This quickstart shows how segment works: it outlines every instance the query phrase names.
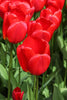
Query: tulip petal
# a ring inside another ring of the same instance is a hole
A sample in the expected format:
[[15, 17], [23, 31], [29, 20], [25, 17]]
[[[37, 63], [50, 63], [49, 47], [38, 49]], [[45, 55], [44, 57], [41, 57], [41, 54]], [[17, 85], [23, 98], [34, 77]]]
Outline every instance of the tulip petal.
[[26, 72], [28, 71], [26, 67], [27, 65], [27, 63], [22, 51], [22, 47], [21, 49], [22, 45], [19, 45], [17, 48], [17, 55], [19, 63], [23, 70]]
[[24, 40], [23, 45], [24, 47], [28, 47], [32, 48], [33, 51], [37, 54], [38, 53], [42, 54], [44, 52], [45, 46], [44, 42], [40, 39], [36, 39], [29, 36], [30, 37], [28, 37]]
[[31, 57], [35, 55], [35, 54], [32, 49], [28, 47], [23, 47], [25, 46], [22, 45], [18, 46], [17, 51], [17, 55], [19, 62], [21, 66], [24, 71], [29, 71], [27, 70], [28, 64], [28, 62]]
[[4, 17], [3, 26], [3, 38], [6, 39], [7, 37], [7, 30], [10, 25], [14, 23], [19, 21], [19, 20], [16, 15], [10, 12], [6, 12], [8, 13], [5, 13]]
[[19, 22], [17, 22], [13, 24], [8, 28], [7, 33], [8, 40], [12, 43], [16, 43], [21, 42], [24, 38], [26, 34], [27, 28], [27, 27], [26, 23], [25, 23], [21, 21]]
[[50, 33], [46, 31], [40, 30], [36, 30], [38, 31], [33, 32], [31, 36], [35, 38], [37, 38], [45, 40], [49, 42], [50, 40]]
[[52, 9], [47, 8], [45, 9], [43, 9], [40, 14], [40, 17], [46, 17], [47, 19], [48, 16], [53, 14], [51, 10]]
[[42, 29], [42, 25], [39, 23], [35, 21], [31, 21], [28, 23], [28, 27], [27, 34], [30, 35], [35, 31], [37, 30], [41, 30]]
[[49, 19], [41, 17], [40, 19], [40, 17], [35, 21], [38, 22], [42, 25], [42, 26], [44, 30], [46, 30], [50, 27], [52, 23]]
[[30, 74], [36, 75], [40, 75], [44, 73], [47, 69], [49, 67], [50, 61], [50, 56], [47, 55], [47, 54], [44, 54], [40, 55], [36, 55], [29, 60], [29, 65], [28, 70], [32, 73]]

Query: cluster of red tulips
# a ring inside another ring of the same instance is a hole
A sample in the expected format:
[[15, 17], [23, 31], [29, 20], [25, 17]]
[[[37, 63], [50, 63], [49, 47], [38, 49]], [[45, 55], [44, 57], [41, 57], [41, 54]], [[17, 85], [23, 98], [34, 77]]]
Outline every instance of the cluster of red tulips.
[[[40, 75], [44, 73], [47, 69], [49, 67], [50, 61], [50, 52], [49, 43], [48, 43], [51, 39], [55, 30], [58, 28], [61, 22], [62, 16], [62, 11], [61, 11], [63, 7], [65, 0], [0, 0], [0, 16], [2, 17], [3, 21], [3, 38], [8, 40], [9, 42], [14, 43], [18, 43], [22, 41], [25, 37], [27, 32], [27, 36], [23, 43], [17, 47], [17, 56], [20, 64], [22, 68], [25, 72], [29, 72], [34, 75]], [[22, 100], [23, 94], [23, 92], [20, 96], [20, 92], [21, 92], [19, 88], [16, 88], [13, 93], [13, 100]], [[41, 11], [40, 16], [40, 17], [33, 21], [30, 20], [32, 17], [34, 13], [39, 12], [37, 11]], [[19, 89], [19, 93], [17, 96], [16, 92], [18, 92]], [[43, 9], [44, 5], [46, 8], [47, 9]], [[19, 98], [21, 99], [18, 99]]]

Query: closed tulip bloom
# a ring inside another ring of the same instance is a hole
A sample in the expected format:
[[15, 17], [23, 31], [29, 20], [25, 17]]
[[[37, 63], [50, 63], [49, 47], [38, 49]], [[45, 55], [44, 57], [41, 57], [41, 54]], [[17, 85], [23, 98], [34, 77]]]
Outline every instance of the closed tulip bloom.
[[38, 22], [34, 21], [30, 21], [27, 26], [28, 26], [27, 31], [28, 36], [31, 35], [34, 31], [38, 30], [42, 30], [43, 29], [41, 24]]
[[7, 13], [6, 13], [4, 17], [3, 28], [3, 38], [8, 40], [8, 41], [12, 43], [16, 43], [21, 42], [24, 38], [26, 34], [27, 30], [27, 24], [24, 22], [19, 20], [15, 14], [9, 12]]
[[49, 7], [47, 6], [52, 6], [56, 8], [57, 9], [62, 9], [64, 5], [65, 0], [47, 0], [46, 6]]
[[[54, 23], [50, 20], [48, 18], [40, 17], [37, 19], [36, 22], [39, 22], [42, 25], [43, 29], [45, 32], [48, 32], [46, 33], [48, 37], [48, 34], [49, 34], [49, 36], [50, 38], [47, 38], [49, 42], [51, 39], [55, 30], [56, 30], [56, 26], [55, 23]], [[49, 33], [47, 34], [47, 33]]]
[[21, 21], [25, 21], [27, 24], [33, 15], [34, 11], [34, 7], [31, 7], [29, 3], [25, 2], [16, 1], [11, 3], [10, 4], [10, 12], [16, 15]]
[[31, 0], [31, 5], [35, 7], [35, 12], [37, 12], [41, 10], [42, 10], [42, 9], [44, 6], [46, 2], [46, 0]]
[[30, 21], [28, 24], [28, 28], [27, 31], [28, 37], [30, 35], [32, 37], [41, 39], [45, 40], [49, 42], [50, 38], [50, 33], [46, 31], [44, 31], [42, 25], [38, 22], [34, 21]]
[[55, 23], [56, 27], [56, 30], [58, 28], [61, 22], [62, 17], [62, 13], [61, 10], [56, 11], [54, 14], [53, 14], [50, 9], [46, 8], [48, 9], [42, 10], [42, 11], [40, 15], [40, 17], [43, 17], [48, 19], [54, 23]]
[[50, 51], [48, 42], [44, 41], [43, 41], [40, 39], [36, 39], [29, 36], [30, 37], [28, 37], [24, 40], [23, 44], [19, 45], [17, 48], [17, 55], [20, 65], [25, 72], [29, 72], [34, 75], [40, 75], [44, 73], [48, 68], [50, 63]]
[[13, 91], [12, 96], [13, 100], [22, 100], [23, 98], [23, 94], [25, 93], [20, 91], [22, 90], [18, 87], [16, 87]]

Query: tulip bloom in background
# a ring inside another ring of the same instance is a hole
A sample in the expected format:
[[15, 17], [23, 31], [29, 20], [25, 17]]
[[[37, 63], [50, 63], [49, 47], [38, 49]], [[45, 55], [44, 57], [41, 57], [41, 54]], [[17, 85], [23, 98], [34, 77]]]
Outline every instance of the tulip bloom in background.
[[18, 46], [17, 50], [17, 54], [19, 62], [23, 70], [27, 72], [27, 71], [34, 75], [40, 75], [44, 73], [47, 69], [49, 67], [50, 61], [50, 52], [49, 45], [47, 41], [42, 41], [42, 40], [29, 37], [28, 37], [24, 40], [23, 44]]
[[20, 91], [22, 90], [18, 87], [16, 87], [13, 91], [12, 96], [13, 100], [22, 100], [23, 98], [23, 94], [25, 93]]
[[19, 20], [17, 16], [14, 14], [9, 12], [7, 13], [6, 13], [4, 17], [3, 28], [3, 38], [8, 40], [8, 41], [12, 43], [16, 43], [21, 42], [24, 38], [26, 34], [27, 28], [27, 24], [24, 22]]

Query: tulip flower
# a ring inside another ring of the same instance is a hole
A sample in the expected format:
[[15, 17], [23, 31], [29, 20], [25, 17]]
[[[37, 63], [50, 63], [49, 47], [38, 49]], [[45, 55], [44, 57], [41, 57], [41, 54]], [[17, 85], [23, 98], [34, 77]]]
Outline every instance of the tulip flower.
[[18, 87], [16, 87], [13, 91], [12, 96], [13, 100], [22, 100], [23, 98], [23, 94], [25, 93], [20, 91], [22, 90]]
[[21, 1], [27, 2], [32, 6], [30, 7], [34, 7], [35, 8], [35, 12], [37, 12], [41, 10], [44, 6], [46, 4], [46, 0], [23, 0]]
[[24, 2], [17, 1], [10, 3], [10, 12], [16, 15], [21, 21], [25, 21], [27, 24], [33, 15], [34, 11], [34, 7], [32, 7], [28, 4], [30, 3]]
[[35, 12], [37, 12], [41, 10], [44, 6], [46, 2], [46, 0], [31, 0], [31, 6], [32, 4], [35, 8]]
[[3, 38], [8, 40], [8, 41], [12, 43], [16, 43], [21, 42], [24, 38], [26, 34], [27, 30], [27, 24], [24, 22], [19, 20], [15, 14], [8, 12], [7, 12], [4, 17], [3, 28]]
[[54, 14], [52, 13], [50, 9], [46, 8], [48, 9], [42, 10], [42, 11], [40, 15], [40, 17], [43, 17], [48, 19], [54, 23], [55, 23], [56, 27], [56, 30], [58, 28], [61, 22], [62, 14], [61, 10], [56, 11]]
[[30, 35], [32, 37], [41, 39], [45, 40], [49, 42], [50, 38], [50, 33], [46, 31], [44, 31], [42, 25], [38, 22], [34, 21], [30, 21], [28, 25], [28, 30], [27, 31], [28, 37]]
[[64, 5], [65, 0], [47, 0], [46, 6], [48, 6], [46, 7], [52, 6], [58, 10], [58, 9], [62, 9]]
[[[55, 30], [56, 30], [56, 26], [55, 23], [54, 23], [50, 20], [46, 18], [42, 17], [40, 17], [35, 21], [38, 22], [42, 25], [44, 31], [47, 32], [46, 35], [48, 32], [49, 36], [50, 37], [48, 41], [50, 41]], [[48, 36], [48, 35], [47, 35], [47, 36]]]
[[34, 75], [40, 75], [44, 73], [48, 68], [50, 63], [50, 51], [48, 42], [40, 39], [36, 39], [29, 36], [24, 40], [23, 44], [22, 44], [17, 47], [17, 55], [19, 62], [20, 65], [25, 72], [29, 72]]
[[28, 36], [31, 35], [34, 31], [38, 30], [42, 30], [43, 29], [41, 24], [35, 21], [30, 21], [28, 24], [27, 32]]

